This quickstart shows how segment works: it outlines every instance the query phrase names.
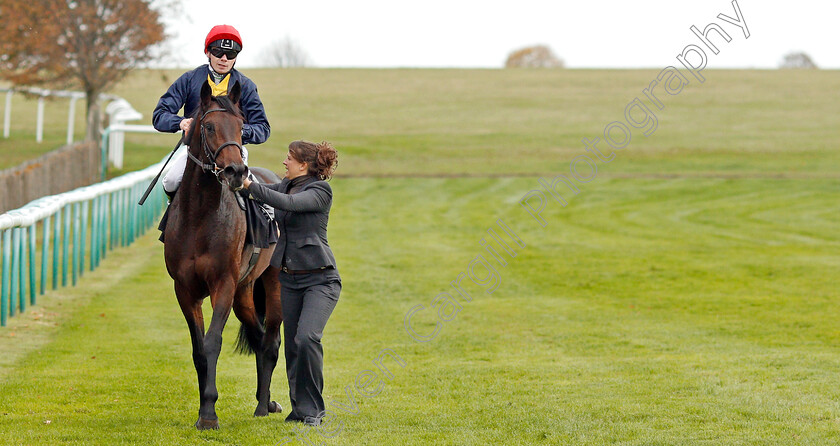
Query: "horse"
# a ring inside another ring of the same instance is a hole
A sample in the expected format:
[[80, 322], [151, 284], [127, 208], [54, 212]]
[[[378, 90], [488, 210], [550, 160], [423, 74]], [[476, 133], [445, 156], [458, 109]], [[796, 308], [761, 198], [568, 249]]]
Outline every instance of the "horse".
[[[280, 405], [270, 399], [270, 382], [278, 359], [282, 318], [280, 295], [279, 270], [269, 264], [275, 245], [264, 248], [256, 255], [254, 245], [246, 244], [246, 216], [237, 203], [236, 197], [249, 170], [242, 159], [241, 131], [244, 119], [238, 104], [242, 88], [237, 81], [227, 96], [212, 97], [210, 85], [205, 83], [201, 90], [201, 101], [185, 140], [189, 142], [188, 160], [181, 185], [171, 203], [163, 234], [165, 265], [173, 280], [177, 299], [190, 331], [193, 359], [198, 379], [200, 398], [199, 417], [194, 426], [199, 430], [220, 428], [214, 405], [218, 398], [216, 383], [216, 367], [222, 344], [222, 333], [231, 310], [241, 322], [237, 346], [241, 352], [255, 353], [258, 379], [256, 398], [258, 403], [253, 416], [266, 416], [270, 413], [283, 411]], [[209, 328], [205, 334], [202, 303], [209, 294], [213, 312]], [[254, 168], [254, 172], [262, 182], [279, 182], [279, 178], [269, 170]]]

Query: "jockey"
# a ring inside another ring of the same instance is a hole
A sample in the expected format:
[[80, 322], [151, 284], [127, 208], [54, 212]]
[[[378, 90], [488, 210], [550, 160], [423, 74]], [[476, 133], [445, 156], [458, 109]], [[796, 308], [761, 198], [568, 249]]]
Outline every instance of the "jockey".
[[[236, 82], [240, 82], [241, 94], [239, 105], [245, 118], [242, 130], [242, 144], [259, 144], [265, 142], [270, 134], [270, 126], [255, 83], [234, 69], [236, 59], [243, 46], [239, 32], [231, 25], [217, 25], [212, 28], [205, 38], [204, 51], [209, 63], [181, 75], [168, 89], [160, 99], [153, 113], [152, 124], [158, 131], [174, 133], [180, 130], [186, 133], [193, 121], [191, 117], [199, 106], [201, 86], [207, 81], [212, 88], [214, 96], [225, 95]], [[177, 190], [182, 180], [187, 160], [186, 151], [181, 156], [175, 159], [171, 168], [163, 178], [164, 189], [171, 198]], [[247, 166], [248, 151], [243, 146], [243, 160]], [[183, 117], [177, 114], [183, 108], [184, 112]]]

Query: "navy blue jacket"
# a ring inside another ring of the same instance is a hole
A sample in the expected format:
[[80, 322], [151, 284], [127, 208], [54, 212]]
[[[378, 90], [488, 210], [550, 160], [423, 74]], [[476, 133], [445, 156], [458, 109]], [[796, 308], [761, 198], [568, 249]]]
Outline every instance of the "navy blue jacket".
[[[180, 130], [179, 124], [184, 117], [177, 115], [183, 106], [185, 117], [191, 117], [200, 105], [200, 93], [202, 85], [206, 82], [210, 71], [208, 63], [184, 74], [177, 79], [160, 99], [153, 113], [152, 120], [153, 125], [157, 131], [174, 133]], [[236, 70], [232, 68], [228, 85], [229, 89], [238, 81], [241, 87], [241, 96], [239, 104], [245, 117], [242, 136], [243, 144], [259, 144], [265, 142], [270, 134], [270, 126], [265, 113], [264, 107], [259, 97], [255, 83]]]
[[290, 181], [284, 178], [280, 183], [268, 184], [251, 183], [249, 190], [251, 195], [275, 208], [275, 217], [280, 227], [281, 234], [271, 261], [272, 265], [278, 267], [286, 266], [290, 270], [311, 270], [329, 267], [336, 268], [336, 262], [327, 239], [327, 228], [332, 200], [332, 190], [328, 183], [311, 175], [298, 193], [293, 194], [281, 193], [286, 191]]

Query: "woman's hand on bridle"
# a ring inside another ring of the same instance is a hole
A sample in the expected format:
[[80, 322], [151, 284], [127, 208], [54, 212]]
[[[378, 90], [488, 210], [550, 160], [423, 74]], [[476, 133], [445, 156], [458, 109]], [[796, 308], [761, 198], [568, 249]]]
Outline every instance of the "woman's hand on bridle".
[[243, 187], [247, 189], [250, 185], [253, 182], [246, 176], [243, 180]]

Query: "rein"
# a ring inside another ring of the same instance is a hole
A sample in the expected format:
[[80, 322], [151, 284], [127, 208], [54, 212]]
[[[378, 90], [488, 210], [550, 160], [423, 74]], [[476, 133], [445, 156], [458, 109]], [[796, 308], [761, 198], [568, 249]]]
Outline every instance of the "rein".
[[199, 121], [201, 140], [201, 144], [206, 156], [210, 161], [210, 163], [205, 163], [198, 159], [189, 150], [187, 153], [190, 159], [194, 162], [206, 172], [213, 173], [216, 177], [220, 184], [224, 184], [222, 180], [219, 176], [223, 170], [216, 163], [216, 159], [222, 150], [229, 146], [234, 146], [238, 148], [240, 152], [240, 156], [244, 156], [244, 151], [242, 145], [235, 141], [228, 141], [220, 145], [215, 151], [211, 151], [208, 145], [204, 126], [202, 123], [208, 114], [215, 112], [228, 112], [228, 110], [223, 108], [215, 108], [207, 111], [203, 114]]

